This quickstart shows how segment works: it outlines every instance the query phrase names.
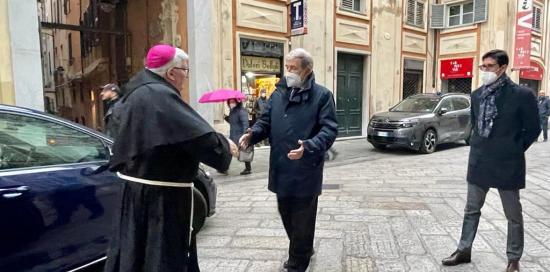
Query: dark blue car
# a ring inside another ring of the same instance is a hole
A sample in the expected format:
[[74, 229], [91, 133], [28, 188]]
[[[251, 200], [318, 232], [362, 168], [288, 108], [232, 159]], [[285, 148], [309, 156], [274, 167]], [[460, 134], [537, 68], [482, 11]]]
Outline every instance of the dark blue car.
[[[117, 214], [120, 190], [119, 181], [114, 174], [101, 168], [109, 159], [111, 140], [106, 136], [87, 128], [60, 118], [35, 111], [11, 106], [0, 105], [0, 216], [0, 271], [76, 271], [104, 260], [114, 217]], [[194, 226], [196, 230], [201, 228], [206, 217], [215, 212], [216, 186], [208, 174], [201, 170], [195, 182], [195, 217]]]

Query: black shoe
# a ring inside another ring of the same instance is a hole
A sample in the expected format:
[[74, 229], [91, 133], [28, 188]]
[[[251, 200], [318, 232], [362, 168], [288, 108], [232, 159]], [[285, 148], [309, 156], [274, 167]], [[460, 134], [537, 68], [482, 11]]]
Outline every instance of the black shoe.
[[471, 253], [456, 250], [451, 256], [446, 258], [442, 260], [442, 264], [445, 266], [455, 266], [464, 263], [470, 263], [471, 261]]
[[220, 170], [216, 171], [220, 174], [224, 175], [228, 175], [228, 171], [218, 171]]
[[248, 175], [252, 173], [251, 170], [247, 169], [243, 170], [240, 174], [241, 175]]
[[[289, 265], [288, 261], [289, 262], [288, 260], [284, 262], [283, 267], [283, 268], [288, 269]], [[311, 258], [315, 253], [314, 249], [312, 249], [310, 257]]]
[[507, 272], [518, 272], [520, 271], [519, 262], [520, 261], [509, 261], [506, 271]]

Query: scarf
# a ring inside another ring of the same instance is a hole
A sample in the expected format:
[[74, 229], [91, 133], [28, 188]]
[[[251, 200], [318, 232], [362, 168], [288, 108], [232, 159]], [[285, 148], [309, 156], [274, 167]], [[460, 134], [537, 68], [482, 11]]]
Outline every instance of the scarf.
[[477, 122], [478, 133], [481, 137], [488, 138], [491, 132], [493, 125], [494, 119], [498, 116], [498, 112], [496, 104], [496, 99], [499, 95], [503, 86], [509, 81], [508, 75], [504, 74], [491, 84], [483, 86], [482, 92], [480, 98], [481, 99], [480, 106], [480, 113]]

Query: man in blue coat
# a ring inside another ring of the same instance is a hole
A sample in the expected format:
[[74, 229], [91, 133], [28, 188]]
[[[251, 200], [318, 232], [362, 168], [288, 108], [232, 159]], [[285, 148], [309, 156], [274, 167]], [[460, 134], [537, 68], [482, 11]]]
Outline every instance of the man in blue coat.
[[472, 93], [471, 100], [471, 120], [473, 131], [470, 142], [470, 151], [467, 178], [468, 183], [467, 198], [461, 236], [457, 250], [449, 257], [442, 260], [443, 265], [452, 266], [470, 262], [472, 246], [477, 230], [482, 209], [489, 187], [498, 189], [506, 218], [508, 222], [507, 249], [508, 266], [505, 271], [510, 272], [519, 271], [519, 261], [523, 253], [524, 241], [524, 229], [519, 190], [525, 188], [526, 165], [524, 153], [537, 138], [540, 133], [540, 128], [536, 97], [532, 91], [513, 82], [505, 73], [508, 66], [509, 60], [507, 53], [501, 50], [492, 50], [483, 55], [480, 75], [484, 85]]
[[243, 135], [240, 140], [241, 147], [246, 147], [257, 143], [264, 139], [268, 138], [271, 146], [270, 155], [269, 183], [268, 189], [277, 194], [278, 208], [290, 242], [289, 251], [289, 258], [285, 265], [288, 271], [302, 272], [306, 270], [312, 257], [318, 197], [321, 193], [325, 152], [332, 146], [337, 134], [337, 124], [333, 94], [324, 87], [315, 83], [315, 79], [313, 71], [313, 60], [310, 54], [302, 48], [291, 50], [286, 58], [286, 74], [276, 86], [276, 90], [271, 96], [261, 116], [247, 134]]
[[539, 93], [538, 103], [538, 107], [541, 125], [541, 126], [543, 133], [543, 141], [546, 142], [548, 138], [548, 121], [550, 114], [550, 99], [546, 96], [545, 92], [541, 90]]

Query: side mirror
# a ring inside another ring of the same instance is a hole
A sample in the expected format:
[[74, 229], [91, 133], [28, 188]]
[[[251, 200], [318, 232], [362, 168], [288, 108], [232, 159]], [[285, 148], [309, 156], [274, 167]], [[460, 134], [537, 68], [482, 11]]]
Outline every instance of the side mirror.
[[449, 112], [448, 108], [444, 107], [440, 109], [438, 113], [439, 115], [443, 115], [448, 112]]

